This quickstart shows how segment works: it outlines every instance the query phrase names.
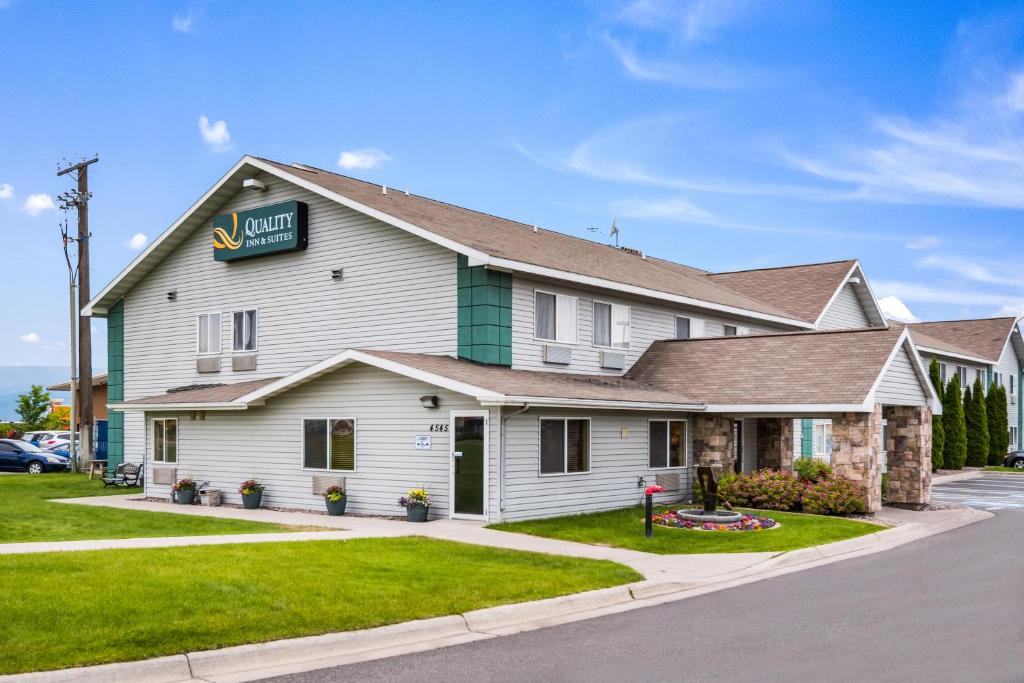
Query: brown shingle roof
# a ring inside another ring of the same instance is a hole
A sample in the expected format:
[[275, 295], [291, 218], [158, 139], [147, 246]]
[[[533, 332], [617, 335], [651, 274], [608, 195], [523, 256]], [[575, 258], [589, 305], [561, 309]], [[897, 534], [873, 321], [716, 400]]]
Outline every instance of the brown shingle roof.
[[[958, 353], [964, 353], [986, 359], [993, 363], [997, 363], [1001, 355], [1005, 344], [1016, 323], [1016, 317], [1000, 317], [999, 318], [977, 319], [916, 323], [908, 325], [917, 340], [919, 332], [955, 348], [964, 349]], [[932, 345], [921, 342], [925, 346]]]
[[[654, 290], [665, 293], [791, 319], [793, 314], [775, 305], [729, 288], [707, 277], [703, 270], [652, 257], [642, 258], [638, 255], [610, 246], [532, 226], [419, 196], [396, 191], [382, 195], [381, 186], [327, 171], [262, 159], [278, 169], [443, 237], [493, 256]], [[806, 322], [813, 322], [815, 318], [798, 317]]]
[[708, 405], [825, 404], [859, 404], [864, 401], [902, 333], [901, 327], [860, 330], [817, 332], [663, 341], [655, 342], [627, 374], [628, 378], [669, 391], [688, 391], [696, 394]]
[[697, 404], [701, 402], [687, 397], [688, 392], [663, 390], [628, 378], [512, 369], [494, 366], [486, 366], [446, 356], [412, 353], [358, 349], [363, 353], [402, 364], [426, 372], [508, 396], [521, 397], [538, 397], [562, 399], [677, 404]]
[[818, 318], [855, 263], [855, 259], [834, 262], [719, 273], [710, 273], [706, 276], [713, 281], [757, 300], [770, 301], [777, 307], [788, 312], [792, 317], [813, 322]]
[[227, 384], [207, 385], [194, 388], [182, 388], [172, 389], [165, 393], [136, 399], [125, 400], [124, 403], [133, 405], [137, 404], [156, 405], [228, 403], [275, 381], [280, 378], [270, 378]]
[[[108, 377], [107, 372], [92, 376], [92, 387], [105, 386], [108, 382]], [[45, 388], [49, 391], [70, 391], [70, 379], [69, 381], [55, 384]]]

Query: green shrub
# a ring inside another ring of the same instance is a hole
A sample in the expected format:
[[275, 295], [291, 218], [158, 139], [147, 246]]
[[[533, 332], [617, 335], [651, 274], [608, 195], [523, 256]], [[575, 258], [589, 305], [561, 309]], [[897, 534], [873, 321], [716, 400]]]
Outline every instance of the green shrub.
[[[763, 509], [785, 511], [799, 510], [802, 485], [798, 476], [792, 473], [773, 471], [768, 469], [764, 469], [749, 475], [736, 475], [736, 482], [730, 485], [730, 493], [745, 502], [739, 503], [730, 499], [731, 504]], [[719, 492], [724, 496], [720, 487]]]
[[986, 408], [990, 438], [987, 464], [991, 466], [1001, 466], [1009, 447], [1009, 430], [1007, 406], [1007, 394], [1005, 386], [991, 386], [986, 401]]
[[964, 401], [967, 442], [967, 455], [966, 464], [973, 467], [982, 467], [987, 464], [989, 455], [990, 438], [984, 389], [981, 380], [977, 378], [972, 387], [965, 395]]
[[[729, 506], [738, 507], [751, 507], [750, 495], [751, 497], [750, 484], [751, 475], [730, 473], [718, 478], [718, 498]], [[698, 486], [697, 504], [702, 503], [702, 498]]]
[[794, 462], [794, 469], [801, 479], [805, 481], [812, 482], [830, 478], [832, 475], [832, 470], [829, 464], [810, 458], [800, 458]]
[[807, 485], [802, 494], [803, 511], [812, 514], [835, 515], [865, 514], [867, 507], [866, 496], [862, 487], [849, 480], [838, 478], [831, 478]]
[[[934, 471], [943, 467], [944, 461], [943, 455], [944, 451], [945, 436], [942, 415], [933, 415], [932, 422], [932, 467]], [[933, 355], [929, 368], [929, 376], [940, 402], [944, 402], [944, 388], [938, 362]]]
[[943, 405], [943, 427], [945, 434], [945, 440], [943, 452], [944, 468], [949, 469], [962, 469], [966, 461], [967, 453], [966, 428], [961, 388], [958, 374], [954, 373], [945, 390]]

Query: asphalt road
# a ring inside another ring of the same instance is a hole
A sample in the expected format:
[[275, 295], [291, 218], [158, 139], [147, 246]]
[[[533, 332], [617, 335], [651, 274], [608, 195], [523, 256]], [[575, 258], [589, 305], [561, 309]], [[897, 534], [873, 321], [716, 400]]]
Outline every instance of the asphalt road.
[[1024, 511], [1006, 510], [994, 518], [891, 550], [652, 608], [438, 650], [272, 679], [278, 683], [312, 683], [343, 681], [541, 682], [666, 681], [705, 682], [889, 681], [903, 683], [1024, 682]]
[[951, 482], [933, 487], [933, 502], [946, 504], [961, 505], [992, 511], [1016, 509], [1024, 510], [1024, 474], [1008, 474], [1004, 475], [989, 475], [979, 478]]

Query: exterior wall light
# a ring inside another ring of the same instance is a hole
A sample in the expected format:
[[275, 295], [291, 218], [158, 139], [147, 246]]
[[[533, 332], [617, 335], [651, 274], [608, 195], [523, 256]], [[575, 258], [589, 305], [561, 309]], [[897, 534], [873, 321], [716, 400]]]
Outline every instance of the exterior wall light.
[[259, 191], [266, 191], [266, 184], [256, 179], [251, 178], [243, 180], [243, 189], [247, 189]]
[[435, 395], [420, 396], [420, 402], [423, 407], [428, 408], [435, 409], [439, 407], [439, 397]]

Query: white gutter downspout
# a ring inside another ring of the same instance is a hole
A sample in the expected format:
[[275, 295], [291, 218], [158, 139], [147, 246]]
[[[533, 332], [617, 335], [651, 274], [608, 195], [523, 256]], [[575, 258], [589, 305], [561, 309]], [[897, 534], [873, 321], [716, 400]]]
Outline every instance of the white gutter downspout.
[[[523, 414], [530, 410], [530, 404], [526, 403], [523, 407], [516, 411], [511, 413], [501, 415], [499, 426], [499, 515], [498, 523], [502, 521], [502, 514], [505, 509], [505, 493], [506, 463], [506, 423], [509, 418]], [[504, 407], [498, 409], [504, 413]]]

